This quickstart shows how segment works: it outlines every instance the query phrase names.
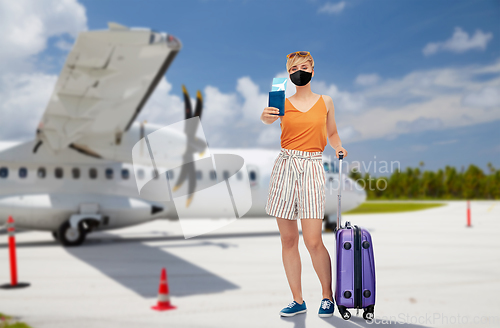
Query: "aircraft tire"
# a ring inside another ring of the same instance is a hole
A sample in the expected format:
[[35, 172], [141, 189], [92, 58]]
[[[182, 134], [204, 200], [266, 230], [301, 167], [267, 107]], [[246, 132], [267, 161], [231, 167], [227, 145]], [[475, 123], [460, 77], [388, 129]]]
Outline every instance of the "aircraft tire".
[[52, 231], [52, 235], [55, 241], [59, 241], [58, 233], [57, 229], [56, 231]]
[[324, 220], [325, 222], [324, 227], [324, 231], [327, 232], [335, 232], [337, 226], [337, 222], [329, 222], [327, 216], [325, 216]]
[[86, 234], [80, 223], [77, 230], [73, 229], [70, 225], [69, 221], [65, 221], [59, 228], [58, 233], [59, 240], [63, 246], [78, 246], [82, 244], [85, 240]]

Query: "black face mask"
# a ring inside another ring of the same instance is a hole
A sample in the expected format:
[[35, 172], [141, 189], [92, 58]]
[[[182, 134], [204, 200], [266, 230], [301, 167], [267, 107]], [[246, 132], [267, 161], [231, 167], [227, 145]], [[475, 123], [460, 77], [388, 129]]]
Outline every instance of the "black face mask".
[[297, 71], [290, 75], [290, 79], [295, 85], [299, 86], [303, 86], [310, 82], [310, 81], [312, 77], [312, 72], [308, 72], [301, 70], [297, 70]]

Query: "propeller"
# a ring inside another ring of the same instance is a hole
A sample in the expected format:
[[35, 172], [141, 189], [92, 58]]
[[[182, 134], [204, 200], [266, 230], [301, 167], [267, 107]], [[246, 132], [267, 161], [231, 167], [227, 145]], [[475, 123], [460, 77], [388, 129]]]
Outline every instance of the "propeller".
[[[198, 126], [198, 121], [194, 124], [186, 124], [184, 131], [187, 137], [187, 145], [186, 150], [182, 157], [183, 159], [183, 163], [180, 174], [173, 188], [174, 192], [181, 187], [185, 180], [188, 179], [188, 194], [189, 196], [186, 202], [186, 208], [191, 203], [196, 185], [195, 162], [193, 159], [193, 154], [198, 152], [202, 147], [201, 155], [205, 153], [206, 146], [205, 142], [196, 137], [196, 133]], [[198, 116], [201, 121], [202, 108], [203, 101], [201, 93], [198, 89], [197, 96], [194, 115], [193, 116], [191, 102], [188, 91], [184, 85], [182, 85], [185, 107], [185, 119], [187, 119]]]

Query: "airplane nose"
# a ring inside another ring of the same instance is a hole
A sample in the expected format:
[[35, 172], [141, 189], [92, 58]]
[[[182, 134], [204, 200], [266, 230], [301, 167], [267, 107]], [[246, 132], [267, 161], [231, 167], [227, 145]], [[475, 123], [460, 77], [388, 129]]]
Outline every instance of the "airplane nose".
[[367, 194], [365, 189], [358, 183], [353, 181], [354, 185], [354, 189], [356, 193], [358, 200], [359, 204], [365, 202], [367, 197]]
[[345, 190], [350, 193], [353, 197], [356, 204], [356, 206], [362, 203], [366, 200], [367, 196], [367, 194], [362, 185], [361, 185], [356, 181], [351, 178], [347, 178], [344, 183], [344, 187], [343, 192]]
[[163, 211], [163, 208], [158, 206], [152, 205], [151, 211], [151, 215], [154, 215], [155, 213]]

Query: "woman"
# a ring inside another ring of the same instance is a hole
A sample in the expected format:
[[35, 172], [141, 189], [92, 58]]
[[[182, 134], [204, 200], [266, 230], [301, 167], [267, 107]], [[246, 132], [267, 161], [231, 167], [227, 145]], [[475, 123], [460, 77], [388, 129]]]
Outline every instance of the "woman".
[[327, 136], [338, 157], [339, 150], [347, 157], [347, 151], [342, 147], [336, 126], [333, 100], [330, 96], [313, 94], [310, 81], [314, 74], [314, 60], [309, 52], [299, 51], [287, 55], [286, 67], [291, 81], [296, 85], [296, 93], [285, 101], [285, 116], [277, 116], [279, 109], [272, 107], [266, 107], [261, 116], [262, 123], [270, 124], [280, 118], [281, 134], [281, 151], [274, 164], [269, 187], [269, 193], [266, 206], [266, 213], [276, 217], [282, 244], [282, 258], [286, 274], [293, 296], [293, 301], [279, 312], [283, 316], [290, 316], [306, 312], [306, 305], [301, 293], [301, 264], [298, 246], [299, 236], [297, 222], [297, 217], [301, 219], [302, 232], [305, 244], [311, 256], [314, 268], [322, 285], [322, 299], [318, 313], [320, 317], [332, 316], [334, 311], [332, 284], [331, 262], [329, 254], [322, 240], [322, 221], [324, 217], [325, 197], [325, 174], [322, 162], [322, 154], [327, 143]]

